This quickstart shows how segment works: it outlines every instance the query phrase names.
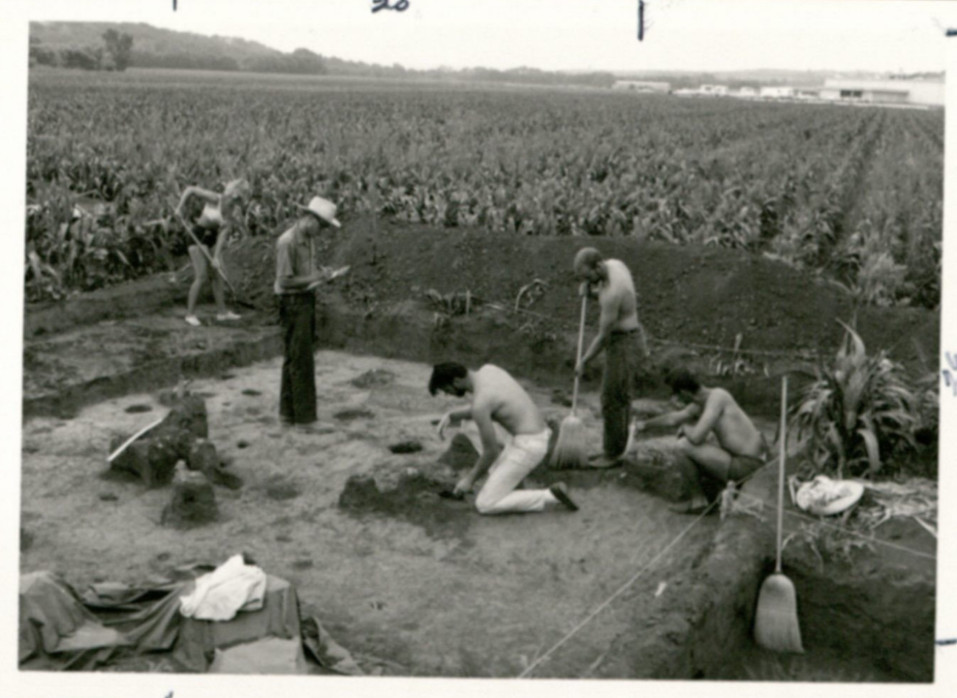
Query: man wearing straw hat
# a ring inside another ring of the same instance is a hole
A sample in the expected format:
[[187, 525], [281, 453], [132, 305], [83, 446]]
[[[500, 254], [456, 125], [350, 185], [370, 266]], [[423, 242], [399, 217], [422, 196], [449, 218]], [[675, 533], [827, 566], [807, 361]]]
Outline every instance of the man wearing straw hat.
[[[674, 508], [681, 513], [698, 514], [709, 506], [708, 491], [713, 497], [717, 495], [715, 484], [722, 486], [731, 481], [739, 482], [748, 477], [765, 463], [769, 455], [769, 447], [765, 438], [730, 393], [721, 388], [711, 388], [701, 385], [695, 375], [685, 368], [677, 368], [666, 373], [665, 381], [678, 401], [685, 405], [683, 409], [671, 412], [646, 420], [636, 420], [632, 428], [636, 434], [650, 427], [670, 427], [679, 426], [677, 447], [688, 459], [682, 459], [682, 464], [693, 464], [683, 474], [692, 488], [692, 498]], [[713, 433], [717, 443], [707, 443], [706, 439]]]
[[276, 275], [274, 290], [278, 297], [280, 322], [283, 330], [284, 354], [281, 379], [280, 416], [284, 424], [311, 424], [317, 420], [314, 356], [316, 333], [316, 311], [315, 290], [322, 281], [333, 278], [329, 273], [317, 270], [314, 243], [319, 234], [330, 227], [342, 227], [336, 217], [337, 207], [330, 201], [318, 196], [311, 199], [308, 206], [296, 205], [303, 213], [278, 239], [276, 245]]
[[580, 294], [597, 295], [601, 310], [599, 332], [576, 365], [576, 375], [581, 376], [586, 365], [601, 352], [605, 351], [605, 364], [601, 389], [601, 403], [603, 423], [603, 453], [590, 459], [587, 465], [593, 468], [607, 468], [619, 465], [627, 444], [634, 385], [638, 370], [638, 362], [648, 355], [643, 330], [638, 319], [635, 289], [631, 273], [624, 263], [616, 259], [604, 259], [597, 249], [588, 247], [579, 250], [574, 260], [574, 272], [581, 283]]
[[[445, 429], [467, 419], [473, 420], [478, 428], [482, 444], [482, 454], [470, 470], [460, 478], [452, 493], [457, 498], [464, 496], [487, 471], [488, 475], [475, 500], [475, 508], [484, 515], [537, 512], [562, 506], [571, 511], [579, 509], [569, 496], [564, 483], [556, 483], [547, 489], [534, 490], [516, 489], [524, 479], [545, 457], [551, 432], [534, 402], [525, 390], [507, 371], [489, 363], [474, 371], [457, 362], [444, 362], [434, 366], [428, 388], [431, 395], [441, 392], [459, 397], [472, 393], [471, 405], [451, 411], [440, 420], [437, 433], [443, 439]], [[495, 422], [513, 436], [505, 447], [499, 444], [494, 426]]]

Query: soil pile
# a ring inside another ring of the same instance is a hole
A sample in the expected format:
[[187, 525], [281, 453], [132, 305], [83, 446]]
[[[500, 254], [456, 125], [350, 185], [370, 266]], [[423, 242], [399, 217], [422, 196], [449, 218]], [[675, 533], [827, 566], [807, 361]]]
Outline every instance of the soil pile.
[[[510, 313], [511, 325], [535, 326], [540, 333], [573, 334], [577, 327], [578, 304], [571, 262], [578, 248], [593, 245], [605, 255], [623, 260], [633, 272], [639, 300], [639, 313], [655, 352], [668, 348], [672, 343], [694, 348], [720, 347], [730, 351], [737, 342], [740, 350], [832, 355], [844, 332], [836, 320], [854, 321], [869, 350], [887, 349], [894, 358], [922, 371], [939, 351], [939, 314], [925, 309], [860, 307], [845, 289], [774, 260], [735, 250], [676, 246], [624, 238], [539, 237], [498, 234], [463, 228], [441, 229], [379, 221], [366, 217], [345, 222], [342, 229], [331, 233], [317, 244], [318, 265], [332, 267], [351, 265], [350, 273], [326, 287], [325, 298], [334, 297], [369, 315], [404, 302], [417, 301], [424, 311], [451, 316], [493, 307]], [[227, 250], [227, 264], [239, 293], [263, 309], [273, 308], [274, 238], [245, 240]], [[598, 309], [592, 304], [588, 321], [590, 330], [597, 325]], [[514, 313], [517, 304], [524, 312]]]

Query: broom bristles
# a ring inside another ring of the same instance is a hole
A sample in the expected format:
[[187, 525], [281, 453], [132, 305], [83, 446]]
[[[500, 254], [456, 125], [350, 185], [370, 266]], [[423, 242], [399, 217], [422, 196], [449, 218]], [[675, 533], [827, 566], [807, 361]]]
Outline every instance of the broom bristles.
[[573, 415], [568, 415], [561, 424], [558, 437], [551, 457], [550, 466], [555, 469], [570, 469], [583, 467], [587, 461], [587, 452], [585, 442], [585, 435], [582, 421]]
[[754, 636], [758, 645], [769, 650], [779, 652], [803, 653], [800, 630], [797, 614], [796, 593], [793, 583], [782, 573], [774, 573], [763, 582], [759, 595], [754, 628]]

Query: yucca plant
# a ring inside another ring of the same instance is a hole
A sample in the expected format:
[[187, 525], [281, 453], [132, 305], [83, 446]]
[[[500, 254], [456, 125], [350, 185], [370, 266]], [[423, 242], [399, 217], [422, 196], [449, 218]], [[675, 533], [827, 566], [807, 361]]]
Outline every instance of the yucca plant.
[[885, 467], [889, 455], [902, 455], [902, 451], [916, 449], [913, 432], [918, 422], [918, 401], [914, 392], [909, 388], [901, 366], [889, 359], [883, 351], [874, 356], [868, 356], [862, 339], [851, 327], [841, 322], [846, 332], [832, 366], [819, 368], [816, 381], [807, 388], [792, 412], [792, 422], [802, 446], [806, 446], [816, 473], [836, 474], [839, 479], [846, 474], [874, 477]]

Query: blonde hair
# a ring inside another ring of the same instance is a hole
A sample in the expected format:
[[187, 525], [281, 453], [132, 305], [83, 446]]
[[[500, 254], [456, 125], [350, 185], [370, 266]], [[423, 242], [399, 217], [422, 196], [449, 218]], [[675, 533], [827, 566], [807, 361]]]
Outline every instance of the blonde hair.
[[244, 178], [240, 178], [231, 181], [224, 186], [223, 199], [228, 200], [235, 198], [240, 198], [247, 199], [251, 192], [251, 187], [248, 181]]

